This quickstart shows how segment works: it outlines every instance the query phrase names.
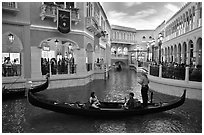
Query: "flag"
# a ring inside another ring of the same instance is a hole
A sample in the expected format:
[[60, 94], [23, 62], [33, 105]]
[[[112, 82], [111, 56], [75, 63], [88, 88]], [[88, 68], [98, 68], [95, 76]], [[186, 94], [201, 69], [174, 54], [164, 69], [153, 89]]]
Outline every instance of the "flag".
[[57, 20], [57, 28], [59, 32], [60, 30], [60, 32], [65, 34], [70, 32], [71, 28], [71, 12], [70, 10], [66, 10], [58, 9]]

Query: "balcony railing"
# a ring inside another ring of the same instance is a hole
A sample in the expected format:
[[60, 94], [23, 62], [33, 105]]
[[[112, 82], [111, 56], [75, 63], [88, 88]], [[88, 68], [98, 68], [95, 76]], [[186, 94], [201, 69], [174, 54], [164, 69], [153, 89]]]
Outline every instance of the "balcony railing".
[[164, 38], [164, 42], [165, 42], [172, 39], [173, 38], [177, 37], [181, 35], [191, 31], [194, 30], [194, 29], [202, 26], [202, 18], [200, 18], [196, 20], [195, 19], [194, 17], [192, 21], [190, 21], [189, 26], [186, 21], [182, 28], [179, 29], [175, 32], [169, 35]]
[[[40, 16], [42, 21], [43, 20], [47, 17], [48, 18], [53, 18], [53, 21], [56, 22], [57, 20], [57, 9], [61, 7], [57, 7], [59, 6], [52, 4], [54, 5], [43, 4], [41, 7], [41, 11]], [[75, 24], [79, 22], [80, 21], [80, 17], [78, 11], [80, 9], [76, 8], [72, 8], [67, 10], [71, 10], [71, 21], [75, 23]]]

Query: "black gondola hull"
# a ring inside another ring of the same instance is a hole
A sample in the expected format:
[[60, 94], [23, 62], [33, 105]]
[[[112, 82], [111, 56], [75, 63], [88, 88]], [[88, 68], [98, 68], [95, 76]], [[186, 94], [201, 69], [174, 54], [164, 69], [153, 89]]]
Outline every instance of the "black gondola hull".
[[[14, 99], [19, 98], [26, 97], [25, 91], [26, 93], [26, 88], [16, 88], [10, 89], [2, 88], [2, 100]], [[47, 89], [49, 85], [49, 78], [47, 75], [46, 80], [47, 81], [42, 84], [35, 86], [30, 89], [30, 91], [35, 92], [37, 92]]]
[[45, 109], [61, 113], [77, 115], [81, 115], [95, 117], [114, 117], [127, 116], [142, 115], [156, 113], [166, 111], [180, 106], [185, 102], [185, 98], [186, 92], [185, 90], [182, 96], [181, 96], [179, 100], [174, 101], [170, 103], [157, 104], [155, 103], [149, 103], [147, 107], [143, 108], [142, 107], [135, 109], [124, 109], [121, 107], [123, 104], [124, 103], [108, 102], [101, 102], [101, 106], [100, 109], [96, 109], [87, 107], [78, 107], [73, 103], [58, 103], [54, 101], [48, 100], [43, 99], [31, 92], [28, 93], [28, 100], [32, 105]]

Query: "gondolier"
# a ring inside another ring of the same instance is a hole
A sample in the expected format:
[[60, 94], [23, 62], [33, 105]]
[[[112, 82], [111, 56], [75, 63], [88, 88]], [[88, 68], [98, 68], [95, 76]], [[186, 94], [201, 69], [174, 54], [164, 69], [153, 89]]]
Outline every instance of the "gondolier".
[[149, 88], [148, 83], [149, 85], [149, 80], [147, 76], [147, 72], [144, 71], [142, 72], [141, 73], [140, 81], [137, 82], [141, 85], [141, 92], [143, 103], [143, 107], [146, 107], [148, 104], [148, 92]]

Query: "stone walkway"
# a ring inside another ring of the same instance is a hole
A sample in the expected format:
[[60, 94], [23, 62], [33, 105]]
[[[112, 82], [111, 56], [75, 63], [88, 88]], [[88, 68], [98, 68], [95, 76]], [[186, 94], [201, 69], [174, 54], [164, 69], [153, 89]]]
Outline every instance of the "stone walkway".
[[[182, 95], [183, 91], [185, 88], [172, 86], [164, 84], [153, 82], [150, 80], [150, 84], [149, 85], [150, 89], [151, 89], [158, 92], [165, 94], [176, 96], [180, 96], [179, 97]], [[186, 95], [186, 97], [190, 99], [194, 99], [202, 101], [202, 90], [196, 89], [186, 88], [187, 92]]]

